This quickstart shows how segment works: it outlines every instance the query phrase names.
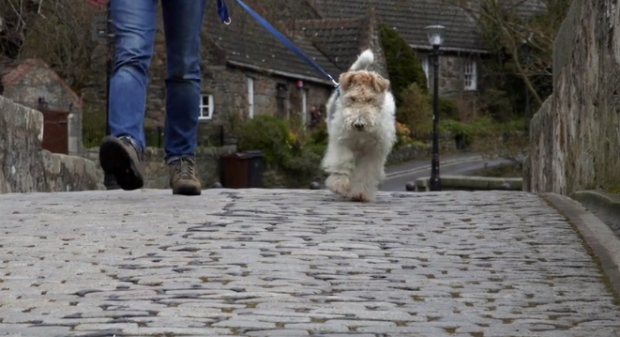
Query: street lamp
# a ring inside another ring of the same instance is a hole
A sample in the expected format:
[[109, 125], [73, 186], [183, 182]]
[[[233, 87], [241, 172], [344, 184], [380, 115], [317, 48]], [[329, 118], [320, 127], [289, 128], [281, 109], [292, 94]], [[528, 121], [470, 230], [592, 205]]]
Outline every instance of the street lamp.
[[440, 169], [439, 152], [439, 59], [440, 47], [443, 41], [442, 34], [444, 27], [440, 25], [432, 25], [426, 27], [429, 42], [432, 46], [433, 66], [433, 120], [432, 159], [431, 168], [430, 191], [441, 191], [441, 185], [439, 167]]

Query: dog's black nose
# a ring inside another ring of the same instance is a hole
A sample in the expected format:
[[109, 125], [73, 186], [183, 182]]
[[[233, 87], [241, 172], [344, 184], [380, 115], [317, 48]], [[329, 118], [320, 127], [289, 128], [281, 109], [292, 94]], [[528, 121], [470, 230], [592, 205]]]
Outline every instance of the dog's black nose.
[[364, 128], [364, 124], [360, 123], [355, 123], [354, 126], [358, 131], [362, 131]]

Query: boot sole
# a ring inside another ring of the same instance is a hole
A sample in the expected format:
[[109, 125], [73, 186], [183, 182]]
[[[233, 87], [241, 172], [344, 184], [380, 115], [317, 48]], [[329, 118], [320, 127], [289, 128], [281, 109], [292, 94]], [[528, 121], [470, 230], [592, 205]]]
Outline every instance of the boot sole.
[[99, 161], [104, 173], [115, 176], [118, 184], [123, 190], [134, 190], [142, 188], [145, 183], [137, 165], [139, 164], [134, 162], [122, 141], [115, 137], [111, 136], [107, 136], [101, 144], [99, 152]]
[[195, 187], [187, 186], [183, 186], [179, 187], [175, 188], [177, 189], [173, 189], [173, 195], [179, 195], [194, 196], [201, 195], [201, 189], [196, 189]]

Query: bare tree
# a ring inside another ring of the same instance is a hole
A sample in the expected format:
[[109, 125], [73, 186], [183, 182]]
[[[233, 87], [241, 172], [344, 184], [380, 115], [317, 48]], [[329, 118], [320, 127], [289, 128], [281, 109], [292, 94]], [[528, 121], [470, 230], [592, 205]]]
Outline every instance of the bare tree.
[[67, 0], [2, 0], [0, 4], [0, 15], [3, 19], [5, 29], [0, 34], [0, 53], [13, 59], [39, 58], [49, 64], [72, 88], [78, 92], [85, 88], [94, 84], [94, 79], [102, 70], [107, 51], [92, 35], [92, 24], [96, 15], [101, 13], [102, 9], [94, 6], [87, 1]]
[[541, 88], [551, 88], [552, 73], [553, 43], [559, 28], [569, 8], [572, 1], [568, 0], [443, 0], [458, 6], [467, 11], [474, 20], [483, 39], [491, 51], [503, 58], [501, 71], [517, 76], [524, 82], [537, 105], [541, 104], [544, 99], [542, 95], [549, 94]]

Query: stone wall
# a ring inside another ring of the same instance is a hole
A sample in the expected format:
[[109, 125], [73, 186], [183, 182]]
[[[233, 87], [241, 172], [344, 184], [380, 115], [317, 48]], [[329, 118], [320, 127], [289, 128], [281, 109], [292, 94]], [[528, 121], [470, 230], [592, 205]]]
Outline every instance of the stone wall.
[[0, 95], [0, 193], [52, 192], [90, 190], [104, 188], [101, 184], [103, 178], [97, 171], [94, 163], [84, 158], [55, 154], [42, 150], [41, 143], [43, 136], [43, 116], [40, 112], [18, 104]]
[[[226, 146], [217, 148], [198, 148], [196, 152], [197, 160], [197, 169], [203, 188], [210, 188], [216, 182], [220, 182], [220, 156], [233, 153], [237, 150], [235, 146]], [[145, 151], [144, 172], [145, 184], [144, 188], [165, 189], [169, 189], [169, 169], [163, 159], [165, 154], [163, 149], [149, 147]], [[94, 148], [87, 151], [84, 156], [96, 163], [97, 169], [103, 175], [99, 166], [98, 155], [98, 149]]]
[[554, 45], [554, 91], [532, 119], [530, 129], [530, 161], [526, 168], [525, 184], [532, 192], [551, 192], [567, 194], [580, 190], [604, 188], [620, 185], [620, 16], [616, 2], [610, 1], [593, 1], [575, 0], [561, 28]]
[[66, 191], [103, 190], [103, 175], [99, 168], [93, 161], [80, 157], [54, 153], [44, 150], [41, 153], [46, 174], [47, 189], [44, 191]]

